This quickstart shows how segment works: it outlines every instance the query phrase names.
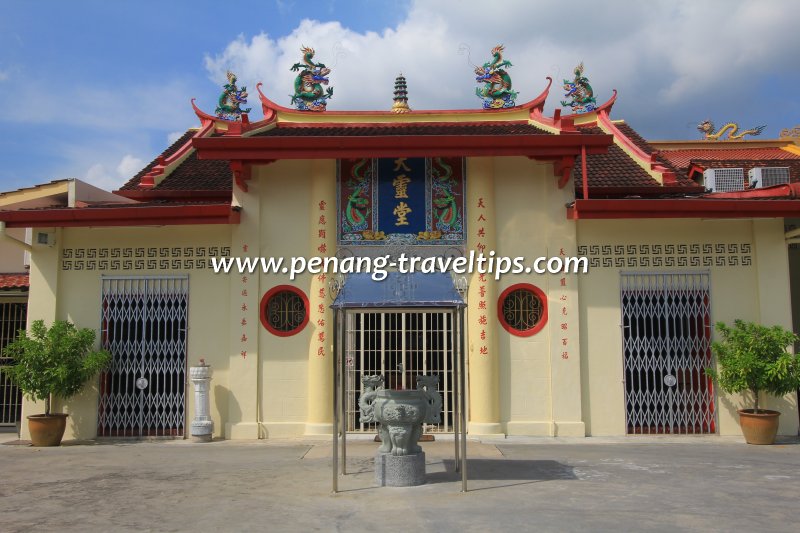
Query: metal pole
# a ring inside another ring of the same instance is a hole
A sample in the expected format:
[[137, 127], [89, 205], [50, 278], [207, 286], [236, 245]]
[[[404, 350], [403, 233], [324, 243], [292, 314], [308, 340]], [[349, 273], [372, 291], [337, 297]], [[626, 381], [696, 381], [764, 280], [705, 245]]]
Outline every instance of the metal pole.
[[333, 416], [333, 425], [332, 432], [333, 436], [332, 449], [332, 491], [334, 494], [338, 492], [338, 432], [339, 424], [338, 401], [338, 366], [337, 359], [339, 351], [338, 337], [339, 335], [339, 309], [334, 309], [333, 348], [332, 360], [333, 368], [333, 396], [332, 400]]
[[[341, 475], [347, 475], [347, 455], [346, 451], [347, 405], [346, 372], [346, 363], [347, 355], [344, 350], [340, 350], [341, 407], [342, 456]], [[352, 318], [352, 314], [344, 310], [344, 335], [341, 336], [343, 347], [347, 348], [349, 337], [349, 323]]]
[[459, 373], [460, 387], [460, 395], [459, 399], [460, 405], [460, 423], [459, 421], [461, 436], [461, 458], [462, 492], [467, 492], [467, 475], [466, 440], [466, 429], [465, 396], [466, 392], [465, 383], [465, 371], [464, 373], [465, 363], [464, 338], [463, 334], [464, 326], [464, 308], [459, 308], [459, 329], [462, 333], [459, 339], [459, 360], [461, 371]]
[[456, 310], [454, 308], [450, 314], [452, 318], [453, 324], [451, 331], [455, 333], [452, 336], [452, 346], [454, 357], [454, 374], [453, 387], [455, 392], [453, 410], [453, 425], [455, 452], [454, 454], [455, 460], [455, 471], [460, 472], [460, 461], [459, 456], [460, 452], [459, 431], [460, 425], [458, 419], [460, 415], [459, 404], [460, 387], [459, 384], [461, 369], [459, 365], [460, 351], [459, 340], [461, 332], [458, 326]]

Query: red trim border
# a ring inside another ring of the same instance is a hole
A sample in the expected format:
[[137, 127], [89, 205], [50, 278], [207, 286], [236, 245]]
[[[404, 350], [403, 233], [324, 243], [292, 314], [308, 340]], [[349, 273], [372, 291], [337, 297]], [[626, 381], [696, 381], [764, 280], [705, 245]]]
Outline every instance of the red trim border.
[[[497, 310], [498, 320], [503, 328], [510, 334], [520, 337], [529, 337], [534, 335], [543, 329], [548, 320], [548, 300], [546, 294], [539, 288], [534, 285], [527, 283], [519, 283], [510, 286], [503, 291], [498, 298], [497, 303]], [[513, 290], [524, 289], [534, 293], [535, 296], [541, 301], [543, 308], [542, 316], [539, 322], [532, 328], [528, 330], [520, 330], [513, 327], [506, 321], [502, 311], [502, 302]]]
[[[287, 337], [295, 335], [303, 331], [309, 320], [310, 316], [310, 307], [309, 300], [305, 293], [300, 289], [291, 285], [278, 285], [267, 291], [261, 299], [259, 309], [259, 316], [262, 326], [274, 335], [281, 337]], [[303, 301], [305, 308], [305, 315], [303, 320], [299, 326], [290, 331], [281, 331], [274, 328], [270, 325], [265, 315], [265, 311], [266, 305], [270, 298], [279, 292], [288, 291], [299, 296]]]

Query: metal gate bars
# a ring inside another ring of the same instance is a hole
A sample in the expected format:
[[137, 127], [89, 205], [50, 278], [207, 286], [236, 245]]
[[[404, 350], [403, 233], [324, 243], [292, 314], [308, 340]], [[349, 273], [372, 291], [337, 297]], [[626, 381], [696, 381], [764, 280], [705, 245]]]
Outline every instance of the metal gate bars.
[[[8, 377], [4, 373], [4, 368], [14, 363], [11, 359], [0, 357], [0, 426], [14, 426], [20, 421], [22, 404], [22, 394], [16, 385], [12, 384]], [[26, 328], [27, 310], [27, 302], [0, 302], [0, 352], [17, 337], [18, 331]]]
[[710, 329], [709, 272], [685, 273], [621, 273], [621, 300], [627, 433], [632, 434], [693, 434], [712, 433], [716, 432], [714, 390], [703, 370], [711, 364], [710, 341]]
[[367, 424], [360, 421], [358, 402], [361, 392], [361, 375], [384, 375], [385, 387], [393, 389], [416, 389], [416, 375], [435, 375], [439, 377], [439, 390], [443, 398], [442, 422], [437, 425], [426, 425], [424, 429], [429, 432], [453, 432], [453, 369], [454, 335], [453, 314], [448, 311], [393, 311], [350, 312], [346, 314], [345, 335], [345, 385], [347, 398], [346, 413], [347, 431], [376, 431], [376, 423]]
[[183, 436], [185, 415], [188, 290], [188, 276], [138, 277], [103, 277], [102, 279], [102, 316], [101, 331], [103, 347], [111, 352], [113, 359], [109, 369], [101, 375], [98, 414], [98, 436], [127, 437], [156, 436]]

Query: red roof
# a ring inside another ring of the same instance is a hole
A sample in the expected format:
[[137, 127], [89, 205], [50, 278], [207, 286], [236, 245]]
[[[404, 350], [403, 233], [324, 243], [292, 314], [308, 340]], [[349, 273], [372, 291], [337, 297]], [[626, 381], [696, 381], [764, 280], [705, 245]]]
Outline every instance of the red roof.
[[315, 125], [303, 124], [299, 125], [279, 124], [274, 128], [253, 135], [253, 137], [268, 137], [301, 136], [317, 137], [380, 136], [410, 136], [489, 135], [552, 135], [552, 133], [523, 121], [491, 122], [453, 123], [429, 122], [403, 123], [365, 123], [353, 124]]
[[152, 170], [158, 163], [161, 158], [167, 158], [177, 152], [181, 147], [187, 143], [196, 132], [194, 129], [189, 129], [179, 138], [168, 147], [158, 156], [154, 159], [134, 176], [124, 185], [119, 190], [134, 190], [138, 188], [141, 178]]
[[0, 273], [0, 290], [28, 290], [29, 286], [29, 273]]
[[730, 149], [722, 148], [718, 149], [714, 148], [692, 149], [663, 150], [658, 153], [678, 168], [688, 169], [695, 160], [715, 161], [744, 160], [800, 160], [800, 156], [777, 147], [766, 147], [764, 148], [736, 148]]
[[[587, 155], [587, 164], [588, 184], [591, 189], [605, 189], [605, 191], [590, 191], [590, 197], [592, 193], [604, 194], [604, 192], [611, 193], [613, 188], [613, 194], [624, 194], [623, 188], [637, 188], [636, 193], [643, 193], [642, 188], [650, 188], [654, 194], [670, 193], [675, 194], [676, 188], [695, 187], [695, 183], [685, 177], [685, 173], [679, 171], [666, 161], [666, 167], [676, 172], [677, 184], [666, 189], [627, 153], [617, 145], [611, 145], [607, 153]], [[649, 155], [655, 150], [631, 128], [626, 124], [622, 123], [617, 126], [631, 141]], [[573, 173], [576, 190], [581, 191], [581, 159], [578, 155]], [[600, 134], [604, 133], [602, 129], [594, 126], [578, 128], [581, 133], [592, 134]]]
[[156, 226], [198, 224], [239, 224], [239, 208], [231, 205], [229, 201], [183, 201], [157, 200], [157, 201], [122, 204], [95, 204], [90, 206], [69, 208], [49, 208], [8, 211], [0, 211], [0, 220], [5, 221], [8, 227], [77, 227], [96, 226], [100, 227], [113, 226]]

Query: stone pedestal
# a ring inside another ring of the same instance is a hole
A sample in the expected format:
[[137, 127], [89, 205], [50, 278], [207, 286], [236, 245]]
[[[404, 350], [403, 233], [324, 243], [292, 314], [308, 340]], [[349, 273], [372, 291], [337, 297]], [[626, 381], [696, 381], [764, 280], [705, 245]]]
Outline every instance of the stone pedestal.
[[426, 461], [424, 452], [408, 455], [393, 455], [390, 453], [382, 453], [378, 452], [375, 457], [375, 481], [378, 486], [401, 487], [422, 485], [426, 483]]
[[191, 423], [191, 432], [192, 440], [198, 442], [210, 442], [212, 438], [214, 426], [213, 421], [210, 417], [210, 400], [209, 395], [211, 375], [211, 367], [204, 364], [202, 360], [200, 366], [190, 367], [190, 377], [195, 389], [195, 416]]

